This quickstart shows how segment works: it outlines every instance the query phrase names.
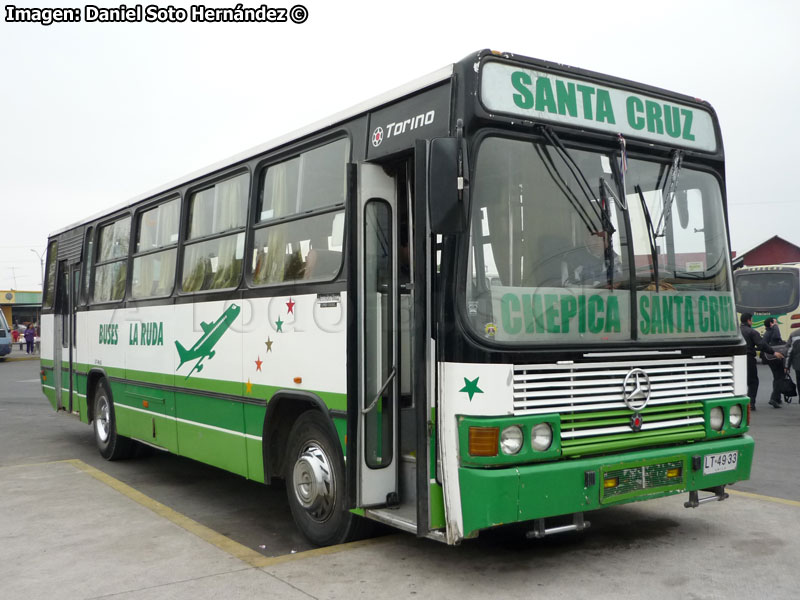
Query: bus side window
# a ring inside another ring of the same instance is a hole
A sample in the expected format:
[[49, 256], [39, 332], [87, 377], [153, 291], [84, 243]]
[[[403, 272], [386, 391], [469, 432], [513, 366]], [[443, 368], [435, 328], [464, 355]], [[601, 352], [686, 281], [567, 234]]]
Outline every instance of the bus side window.
[[252, 283], [257, 286], [276, 284], [288, 281], [330, 281], [341, 271], [344, 219], [343, 205], [346, 191], [346, 165], [349, 154], [349, 139], [342, 138], [266, 168], [262, 173], [259, 188], [256, 227], [251, 265]]
[[46, 277], [43, 301], [43, 308], [52, 308], [54, 304], [56, 268], [58, 251], [57, 250], [57, 241], [53, 239], [48, 246], [46, 270]]
[[184, 250], [181, 289], [185, 292], [195, 292], [205, 290], [229, 289], [238, 286], [241, 278], [245, 238], [244, 229], [246, 221], [247, 203], [250, 177], [248, 173], [240, 173], [215, 183], [211, 186], [194, 192], [189, 197], [189, 228]]
[[97, 246], [97, 257], [96, 264], [93, 274], [93, 287], [92, 302], [99, 303], [122, 300], [124, 296], [127, 279], [127, 264], [130, 236], [131, 218], [128, 216], [99, 228], [99, 240]]
[[180, 198], [173, 199], [141, 213], [138, 217], [137, 236], [132, 268], [131, 298], [136, 299], [169, 296], [174, 288], [180, 213]]
[[95, 228], [90, 226], [87, 230], [84, 244], [84, 266], [80, 294], [82, 304], [88, 304], [90, 299], [90, 284], [93, 271], [94, 259], [94, 238]]

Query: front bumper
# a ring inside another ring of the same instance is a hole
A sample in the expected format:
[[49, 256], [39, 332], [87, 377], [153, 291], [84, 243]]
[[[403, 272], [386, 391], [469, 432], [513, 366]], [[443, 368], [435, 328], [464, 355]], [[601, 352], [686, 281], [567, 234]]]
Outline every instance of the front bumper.
[[[749, 479], [754, 449], [753, 439], [747, 435], [738, 437], [705, 441], [677, 447], [668, 447], [586, 458], [495, 469], [459, 468], [459, 482], [462, 502], [463, 528], [465, 537], [474, 536], [479, 530], [500, 525], [593, 510], [614, 505], [732, 484], [737, 481]], [[667, 465], [681, 465], [682, 475], [679, 480], [661, 481], [632, 488], [619, 495], [609, 495], [603, 488], [604, 474], [615, 469], [655, 469]], [[703, 460], [706, 455], [739, 451], [736, 469], [703, 475]]]

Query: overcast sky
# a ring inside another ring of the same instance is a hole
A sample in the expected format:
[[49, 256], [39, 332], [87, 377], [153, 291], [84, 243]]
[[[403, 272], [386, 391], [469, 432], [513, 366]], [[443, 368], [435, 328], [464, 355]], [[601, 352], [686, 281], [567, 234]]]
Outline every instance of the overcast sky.
[[[0, 223], [0, 289], [40, 289], [40, 262], [31, 249], [44, 253], [48, 233], [214, 162], [308, 124], [486, 48], [547, 59], [643, 82], [708, 100], [720, 117], [727, 160], [727, 187], [733, 250], [741, 253], [776, 234], [800, 246], [800, 199], [791, 181], [800, 169], [796, 140], [800, 131], [800, 2], [793, 0], [672, 0], [668, 2], [574, 0], [567, 2], [443, 2], [408, 0], [403, 2], [299, 0], [309, 9], [305, 24], [150, 24], [66, 23], [47, 26], [0, 21]], [[18, 7], [65, 6], [83, 8], [83, 3], [19, 0]], [[292, 7], [294, 0], [281, 0], [269, 6]], [[236, 2], [206, 2], [206, 6], [234, 6]], [[120, 6], [96, 0], [98, 6]]]

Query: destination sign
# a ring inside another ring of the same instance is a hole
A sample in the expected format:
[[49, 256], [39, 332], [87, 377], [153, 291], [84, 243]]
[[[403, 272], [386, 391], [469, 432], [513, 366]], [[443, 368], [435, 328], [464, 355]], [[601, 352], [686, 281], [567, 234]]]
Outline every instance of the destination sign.
[[[630, 339], [630, 293], [626, 290], [583, 290], [564, 288], [521, 288], [495, 285], [492, 289], [493, 312], [497, 321], [492, 328], [497, 341], [593, 340], [603, 341]], [[637, 326], [639, 339], [709, 336], [738, 336], [738, 328], [733, 300], [730, 293], [697, 292], [655, 292], [641, 291], [637, 293], [638, 311]]]
[[636, 137], [671, 145], [715, 152], [717, 144], [711, 113], [699, 108], [630, 91], [494, 61], [483, 64], [480, 97], [487, 110], [521, 116], [526, 118], [594, 129]]

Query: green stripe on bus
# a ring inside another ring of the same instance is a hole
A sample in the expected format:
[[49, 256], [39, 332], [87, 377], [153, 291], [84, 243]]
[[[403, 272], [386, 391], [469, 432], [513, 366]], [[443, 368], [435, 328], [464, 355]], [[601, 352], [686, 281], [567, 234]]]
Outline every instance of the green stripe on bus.
[[270, 385], [251, 384], [251, 391], [247, 392], [247, 383], [227, 380], [207, 379], [196, 377], [187, 380], [183, 377], [148, 371], [128, 370], [110, 366], [97, 366], [81, 363], [75, 363], [74, 370], [87, 372], [93, 368], [102, 368], [108, 376], [124, 380], [132, 385], [138, 382], [154, 385], [161, 385], [174, 388], [175, 393], [183, 393], [183, 390], [193, 390], [239, 397], [245, 399], [261, 400], [268, 402], [277, 392], [298, 392], [312, 394], [320, 398], [329, 409], [347, 411], [347, 397], [345, 393], [334, 392], [301, 388], [289, 388]]
[[[630, 412], [628, 415], [617, 418], [604, 418], [599, 415], [593, 420], [589, 420], [577, 422], [571, 422], [567, 419], [562, 418], [562, 431], [620, 425], [626, 425], [630, 423]], [[696, 410], [690, 410], [678, 411], [670, 413], [652, 414], [643, 419], [643, 423], [653, 423], [678, 419], [683, 419], [697, 417], [703, 417], [704, 413], [701, 408]]]
[[583, 440], [562, 440], [562, 456], [569, 457], [584, 456], [597, 453], [615, 451], [659, 444], [701, 440], [705, 437], [705, 428], [701, 425], [696, 427], [676, 428], [668, 433], [663, 431], [645, 432], [639, 432], [633, 437], [628, 434], [613, 436], [594, 437]]

